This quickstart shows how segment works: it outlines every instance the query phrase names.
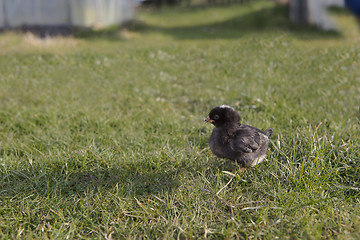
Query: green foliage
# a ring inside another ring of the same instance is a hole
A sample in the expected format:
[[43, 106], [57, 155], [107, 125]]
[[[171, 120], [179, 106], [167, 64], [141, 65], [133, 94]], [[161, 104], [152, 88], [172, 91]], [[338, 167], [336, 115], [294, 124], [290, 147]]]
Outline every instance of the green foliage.
[[[359, 110], [360, 95], [359, 34], [354, 32], [322, 33], [313, 28], [299, 28], [287, 22], [285, 8], [261, 1], [245, 5], [199, 9], [165, 9], [155, 12], [139, 12], [139, 21], [126, 31], [111, 29], [82, 34], [77, 37], [39, 40], [28, 35], [3, 33], [0, 38], [0, 237], [6, 239], [62, 239], [66, 238], [133, 239], [194, 239], [198, 238], [221, 239], [275, 238], [284, 239], [358, 239], [360, 230], [360, 177]], [[203, 120], [211, 108], [221, 104], [233, 105], [241, 114], [243, 122], [264, 129], [272, 126], [274, 133], [266, 162], [241, 174], [237, 165], [211, 155], [207, 142], [213, 127], [204, 124]], [[342, 14], [339, 21], [347, 23], [347, 29], [354, 23], [349, 15]]]

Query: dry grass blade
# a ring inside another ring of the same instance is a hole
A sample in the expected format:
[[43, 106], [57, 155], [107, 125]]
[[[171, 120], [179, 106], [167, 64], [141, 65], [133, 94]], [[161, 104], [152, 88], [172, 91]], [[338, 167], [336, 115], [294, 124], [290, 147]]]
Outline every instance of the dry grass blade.
[[237, 170], [232, 176], [228, 182], [215, 194], [217, 195], [230, 184], [235, 176], [236, 176], [237, 172]]

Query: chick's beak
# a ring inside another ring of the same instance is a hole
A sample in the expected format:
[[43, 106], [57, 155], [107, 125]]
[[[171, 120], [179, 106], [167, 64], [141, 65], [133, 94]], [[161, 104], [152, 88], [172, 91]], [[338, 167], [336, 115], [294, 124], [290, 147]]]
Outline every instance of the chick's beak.
[[213, 120], [208, 117], [205, 119], [205, 123], [213, 123], [215, 121]]

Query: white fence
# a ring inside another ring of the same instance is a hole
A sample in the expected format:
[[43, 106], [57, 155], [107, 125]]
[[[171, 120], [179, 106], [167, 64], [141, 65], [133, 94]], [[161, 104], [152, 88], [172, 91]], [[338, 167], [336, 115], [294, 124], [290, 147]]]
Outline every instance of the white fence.
[[89, 27], [98, 26], [103, 27], [111, 25], [121, 24], [134, 18], [135, 10], [135, 5], [134, 0], [25, 0], [0, 0], [0, 28], [11, 28], [23, 26], [57, 26], [62, 25], [84, 27]]
[[290, 0], [290, 19], [297, 23], [307, 23], [314, 24], [321, 28], [321, 29], [328, 30], [336, 29], [336, 27], [330, 16], [328, 12], [328, 8], [332, 6], [336, 6], [343, 7], [345, 6], [344, 0]]

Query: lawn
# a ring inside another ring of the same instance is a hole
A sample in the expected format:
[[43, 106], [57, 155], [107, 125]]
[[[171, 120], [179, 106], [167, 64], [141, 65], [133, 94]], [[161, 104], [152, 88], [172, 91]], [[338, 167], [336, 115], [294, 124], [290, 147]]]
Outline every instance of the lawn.
[[[360, 31], [353, 17], [345, 12], [333, 14], [340, 27], [339, 32], [322, 32], [313, 27], [298, 27], [288, 22], [286, 9], [271, 2], [256, 1], [242, 5], [146, 10], [138, 11], [137, 21], [124, 30], [110, 29], [78, 33], [73, 36], [39, 39], [30, 34], [3, 32], [0, 36], [0, 238], [5, 239], [175, 239], [360, 239]], [[263, 129], [274, 128], [266, 162], [239, 174], [240, 166], [212, 155], [207, 142], [213, 127], [202, 122], [212, 108], [222, 104], [232, 105], [241, 113], [242, 122]]]

